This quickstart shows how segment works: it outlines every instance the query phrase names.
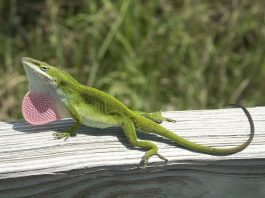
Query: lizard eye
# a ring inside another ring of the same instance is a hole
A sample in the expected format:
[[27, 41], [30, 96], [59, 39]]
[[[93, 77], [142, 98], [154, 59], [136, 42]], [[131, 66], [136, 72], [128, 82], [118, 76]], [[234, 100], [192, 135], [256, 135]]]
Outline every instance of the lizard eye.
[[42, 66], [41, 69], [42, 71], [46, 72], [50, 69], [48, 67], [44, 66]]

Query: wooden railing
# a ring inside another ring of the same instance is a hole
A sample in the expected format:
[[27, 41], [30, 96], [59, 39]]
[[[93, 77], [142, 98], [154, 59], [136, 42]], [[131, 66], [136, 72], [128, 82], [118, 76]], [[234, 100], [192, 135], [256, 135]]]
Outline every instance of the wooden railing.
[[[151, 158], [149, 165], [145, 170], [137, 168], [139, 161], [146, 151], [130, 146], [120, 128], [97, 129], [82, 126], [76, 137], [70, 138], [66, 141], [62, 140], [55, 140], [52, 135], [54, 131], [66, 129], [74, 122], [70, 119], [60, 121], [44, 126], [32, 126], [24, 122], [0, 123], [0, 197], [116, 197], [242, 197], [265, 197], [265, 107], [258, 107], [254, 108], [248, 108], [253, 118], [255, 126], [255, 137], [250, 146], [241, 152], [230, 156], [212, 156], [189, 151], [179, 147], [169, 140], [153, 135], [139, 133], [139, 138], [151, 140], [159, 146], [159, 152], [170, 161], [165, 166], [163, 161], [156, 157]], [[175, 133], [192, 141], [211, 146], [218, 146], [231, 147], [241, 144], [248, 138], [250, 131], [248, 120], [241, 109], [235, 108], [231, 109], [186, 111], [164, 112], [165, 116], [176, 120], [176, 123], [162, 123], [162, 125]]]

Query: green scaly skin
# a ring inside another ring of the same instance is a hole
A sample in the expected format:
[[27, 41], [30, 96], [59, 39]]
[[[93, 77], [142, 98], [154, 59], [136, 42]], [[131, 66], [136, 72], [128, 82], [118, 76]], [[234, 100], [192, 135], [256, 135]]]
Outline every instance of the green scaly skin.
[[27, 72], [28, 78], [32, 75], [38, 76], [36, 78], [47, 84], [47, 89], [52, 90], [58, 97], [73, 118], [76, 122], [74, 125], [64, 132], [54, 134], [55, 138], [59, 139], [74, 136], [76, 132], [82, 124], [89, 126], [103, 128], [114, 126], [121, 126], [130, 144], [136, 147], [140, 147], [146, 149], [147, 151], [140, 161], [139, 167], [145, 168], [151, 156], [156, 155], [167, 163], [167, 159], [158, 153], [158, 147], [150, 141], [140, 140], [137, 137], [136, 129], [146, 133], [153, 133], [165, 137], [186, 148], [198, 152], [213, 155], [230, 155], [241, 151], [247, 147], [251, 142], [254, 136], [254, 126], [252, 118], [247, 109], [239, 105], [231, 105], [233, 106], [242, 108], [250, 123], [251, 133], [248, 139], [242, 145], [231, 148], [215, 148], [191, 142], [179, 136], [158, 124], [164, 121], [175, 122], [175, 121], [162, 116], [160, 112], [150, 113], [136, 111], [132, 111], [121, 102], [110, 95], [97, 89], [80, 84], [68, 74], [46, 63], [27, 57], [21, 58], [25, 69], [31, 72]]

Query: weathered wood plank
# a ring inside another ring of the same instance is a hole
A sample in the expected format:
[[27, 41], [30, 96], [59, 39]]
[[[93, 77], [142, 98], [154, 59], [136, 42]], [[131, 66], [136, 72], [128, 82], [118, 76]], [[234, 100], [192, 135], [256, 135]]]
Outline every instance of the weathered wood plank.
[[[139, 134], [140, 139], [150, 139], [158, 144], [161, 153], [170, 160], [166, 168], [161, 160], [155, 157], [151, 158], [150, 167], [144, 170], [136, 168], [144, 151], [136, 149], [128, 144], [120, 128], [100, 129], [82, 127], [76, 137], [71, 138], [66, 141], [53, 139], [52, 133], [58, 129], [64, 129], [72, 125], [72, 120], [64, 120], [44, 126], [31, 126], [24, 122], [0, 123], [0, 197], [27, 197], [31, 196], [46, 197], [166, 197], [233, 197], [237, 196], [246, 197], [265, 197], [265, 192], [265, 107], [248, 108], [254, 120], [256, 133], [252, 143], [249, 147], [240, 153], [229, 156], [210, 156], [189, 151], [178, 147], [173, 143], [165, 139], [153, 135]], [[165, 116], [176, 120], [176, 123], [162, 123], [165, 127], [182, 136], [192, 141], [213, 146], [231, 146], [238, 145], [246, 140], [250, 131], [247, 119], [241, 109], [220, 109], [216, 110], [164, 112]]]

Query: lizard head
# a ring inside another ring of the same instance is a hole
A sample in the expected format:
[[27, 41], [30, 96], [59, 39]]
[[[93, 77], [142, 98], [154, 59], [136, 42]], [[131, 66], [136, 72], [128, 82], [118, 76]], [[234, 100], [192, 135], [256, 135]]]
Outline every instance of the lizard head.
[[45, 86], [56, 85], [57, 77], [56, 73], [58, 73], [56, 68], [44, 62], [39, 61], [28, 57], [23, 57], [22, 59], [22, 63], [26, 72], [29, 83], [30, 90], [31, 89], [32, 89], [36, 91], [40, 88], [40, 85]]
[[29, 92], [25, 96], [22, 103], [22, 113], [26, 121], [30, 123], [35, 125], [39, 125], [54, 121], [59, 119], [65, 117], [67, 111], [61, 103], [60, 98], [57, 96], [59, 84], [65, 84], [66, 86], [70, 83], [75, 81], [71, 76], [64, 72], [44, 62], [40, 61], [27, 57], [22, 57], [22, 63], [26, 72], [29, 84]]
[[41, 86], [42, 87], [57, 87], [58, 84], [63, 82], [64, 81], [76, 83], [77, 81], [74, 79], [68, 74], [60, 70], [55, 67], [48, 64], [44, 62], [36, 60], [32, 58], [27, 57], [23, 57], [22, 59], [22, 63], [26, 72], [29, 83], [29, 89], [38, 92]]

